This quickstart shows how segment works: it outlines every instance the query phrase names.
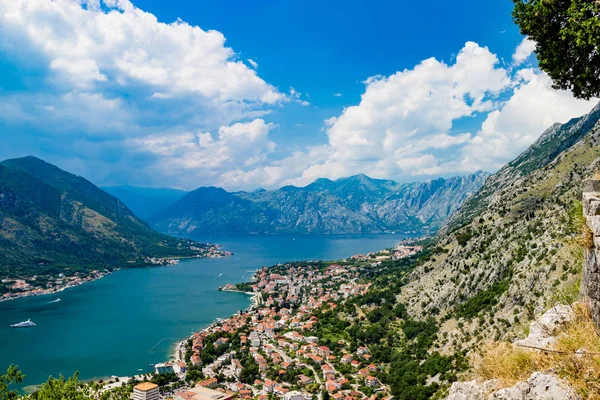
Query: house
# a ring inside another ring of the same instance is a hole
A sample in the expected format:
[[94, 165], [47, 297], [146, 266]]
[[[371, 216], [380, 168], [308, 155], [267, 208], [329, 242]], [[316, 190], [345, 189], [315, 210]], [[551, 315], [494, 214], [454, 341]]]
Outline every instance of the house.
[[343, 364], [350, 364], [352, 362], [353, 358], [354, 357], [350, 354], [346, 354], [343, 356], [342, 357], [340, 362]]
[[207, 379], [198, 383], [197, 386], [213, 389], [218, 385], [218, 380], [215, 378], [209, 378], [211, 379]]
[[370, 387], [375, 388], [377, 388], [381, 386], [381, 384], [379, 380], [375, 377], [371, 376], [367, 376], [365, 379], [365, 384]]
[[311, 384], [315, 381], [313, 379], [305, 375], [300, 375], [298, 378], [299, 383], [303, 385], [306, 385]]
[[264, 384], [264, 388], [267, 393], [272, 393], [275, 387], [276, 382], [269, 380], [271, 379], [267, 379]]

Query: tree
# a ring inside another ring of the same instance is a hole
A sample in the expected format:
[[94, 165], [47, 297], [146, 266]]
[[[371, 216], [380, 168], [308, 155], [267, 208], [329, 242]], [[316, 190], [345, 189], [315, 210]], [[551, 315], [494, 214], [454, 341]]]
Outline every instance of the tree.
[[47, 382], [43, 384], [41, 388], [34, 394], [34, 398], [41, 400], [84, 400], [92, 398], [87, 387], [83, 383], [78, 380], [79, 372], [76, 372], [71, 378], [67, 379], [61, 374], [59, 378], [57, 379], [50, 377]]
[[513, 15], [515, 23], [519, 26], [522, 33], [537, 43], [536, 50], [539, 67], [547, 73], [553, 80], [555, 89], [571, 90], [575, 97], [585, 99], [600, 96], [600, 2], [595, 0], [513, 0], [515, 5]]
[[9, 385], [21, 383], [24, 380], [25, 376], [15, 365], [10, 365], [7, 369], [6, 373], [0, 376], [0, 399], [5, 400], [18, 398], [18, 393], [15, 391], [9, 389]]

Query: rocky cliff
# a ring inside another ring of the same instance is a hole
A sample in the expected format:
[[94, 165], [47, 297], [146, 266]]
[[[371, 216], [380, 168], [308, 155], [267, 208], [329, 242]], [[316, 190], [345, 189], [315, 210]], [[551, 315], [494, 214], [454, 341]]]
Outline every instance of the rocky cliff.
[[437, 236], [434, 255], [407, 276], [407, 283], [398, 299], [407, 305], [410, 313], [416, 316], [435, 316], [441, 325], [442, 337], [438, 345], [442, 350], [475, 348], [486, 339], [514, 338], [526, 327], [528, 322], [559, 300], [566, 304], [577, 299], [583, 261], [582, 236], [584, 229], [581, 199], [582, 180], [589, 178], [600, 166], [600, 107], [596, 106], [589, 114], [562, 125], [555, 125], [546, 132], [524, 153], [488, 179], [478, 193], [469, 199]]
[[584, 262], [583, 273], [580, 292], [582, 299], [589, 302], [590, 309], [592, 317], [598, 326], [600, 326], [600, 180], [586, 180], [583, 186], [583, 213], [588, 229], [584, 231], [585, 237], [583, 242], [584, 248]]

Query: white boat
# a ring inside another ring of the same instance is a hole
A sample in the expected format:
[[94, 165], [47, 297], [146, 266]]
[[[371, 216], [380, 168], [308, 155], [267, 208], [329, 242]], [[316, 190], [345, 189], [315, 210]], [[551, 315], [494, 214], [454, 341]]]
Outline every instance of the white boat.
[[13, 328], [22, 328], [36, 326], [36, 324], [34, 323], [29, 319], [26, 321], [15, 324], [11, 325], [9, 325]]
[[61, 301], [61, 300], [62, 299], [58, 298], [54, 300], [49, 302], [49, 304], [53, 303], [57, 303]]

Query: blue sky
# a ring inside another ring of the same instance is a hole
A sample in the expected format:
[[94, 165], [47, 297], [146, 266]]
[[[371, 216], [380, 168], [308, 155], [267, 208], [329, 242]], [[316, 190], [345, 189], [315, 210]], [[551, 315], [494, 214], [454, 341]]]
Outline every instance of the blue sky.
[[547, 76], [537, 69], [532, 51], [536, 45], [522, 37], [511, 19], [512, 2], [508, 0], [447, 2], [349, 1], [248, 1], [68, 0], [0, 0], [0, 159], [33, 154], [100, 184], [127, 184], [189, 188], [212, 184], [230, 189], [272, 188], [287, 184], [304, 185], [319, 177], [336, 178], [358, 173], [406, 182], [468, 173], [481, 169], [493, 172], [525, 149], [550, 125], [588, 112], [598, 100], [576, 101], [569, 93], [553, 91]]

